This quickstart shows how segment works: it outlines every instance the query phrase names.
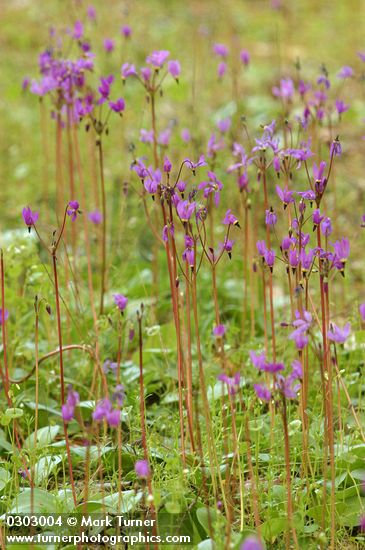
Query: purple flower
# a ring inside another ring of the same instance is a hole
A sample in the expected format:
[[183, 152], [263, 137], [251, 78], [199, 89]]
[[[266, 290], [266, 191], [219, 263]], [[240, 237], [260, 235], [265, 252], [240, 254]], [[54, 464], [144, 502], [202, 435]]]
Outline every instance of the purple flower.
[[77, 392], [73, 390], [71, 384], [68, 388], [68, 394], [67, 398], [66, 403], [62, 405], [62, 415], [64, 422], [68, 422], [72, 420], [74, 416], [75, 407], [77, 406], [80, 400], [78, 392]]
[[171, 130], [168, 128], [162, 131], [161, 131], [158, 137], [158, 144], [164, 146], [168, 146], [171, 136]]
[[299, 257], [297, 251], [294, 250], [290, 250], [289, 253], [289, 263], [293, 270], [298, 266], [299, 262]]
[[303, 97], [307, 91], [308, 91], [311, 89], [311, 85], [308, 83], [306, 83], [302, 80], [300, 80], [298, 84], [298, 90], [299, 94]]
[[250, 62], [250, 56], [249, 52], [245, 49], [242, 49], [240, 53], [240, 59], [242, 63], [246, 66], [248, 66]]
[[213, 46], [213, 51], [216, 55], [221, 57], [226, 58], [228, 54], [228, 48], [223, 44], [219, 43], [215, 43]]
[[281, 244], [280, 249], [283, 251], [287, 252], [296, 241], [296, 239], [292, 237], [284, 237]]
[[286, 377], [279, 375], [277, 377], [276, 386], [279, 391], [288, 399], [295, 399], [300, 389], [300, 383], [295, 383], [296, 381], [292, 374], [291, 374]]
[[81, 213], [79, 209], [79, 205], [78, 201], [73, 200], [68, 203], [67, 215], [71, 217], [71, 219], [74, 223], [75, 219], [76, 221], [77, 215]]
[[97, 421], [103, 420], [106, 416], [107, 414], [111, 412], [112, 408], [112, 405], [109, 399], [106, 398], [98, 402], [92, 415], [93, 419]]
[[264, 256], [266, 263], [271, 270], [272, 270], [275, 260], [275, 251], [273, 250], [267, 249]]
[[301, 312], [297, 310], [296, 312], [295, 310], [295, 317], [296, 319], [292, 322], [293, 326], [297, 328], [305, 331], [308, 330], [312, 322], [312, 316], [310, 312], [305, 310]]
[[349, 105], [347, 105], [341, 100], [336, 100], [335, 104], [337, 112], [340, 116], [343, 113], [347, 112], [349, 108]]
[[121, 294], [114, 294], [113, 297], [116, 305], [121, 312], [125, 309], [128, 303], [128, 298], [125, 296]]
[[22, 90], [24, 91], [28, 89], [30, 84], [30, 79], [27, 77], [25, 77], [22, 82]]
[[252, 363], [257, 369], [262, 370], [266, 362], [266, 356], [264, 352], [263, 351], [260, 355], [256, 355], [254, 351], [249, 351], [250, 358]]
[[245, 540], [242, 545], [241, 544], [240, 550], [263, 550], [263, 547], [259, 540], [254, 536], [250, 536], [245, 539]]
[[253, 386], [256, 394], [258, 398], [264, 401], [270, 401], [271, 397], [271, 391], [263, 384], [254, 384]]
[[311, 190], [306, 190], [308, 191], [298, 192], [296, 193], [304, 200], [308, 200], [311, 202], [315, 200], [316, 196], [316, 194]]
[[184, 193], [184, 192], [186, 188], [186, 184], [183, 180], [179, 180], [176, 185], [177, 188], [180, 193]]
[[150, 471], [149, 465], [147, 460], [137, 460], [135, 464], [135, 471], [138, 477], [141, 478], [147, 478], [149, 477], [151, 472]]
[[104, 48], [107, 53], [111, 53], [114, 49], [114, 42], [112, 39], [106, 38], [103, 43]]
[[235, 225], [239, 227], [239, 223], [237, 218], [231, 213], [231, 209], [228, 209], [225, 214], [225, 216], [222, 222], [225, 225]]
[[183, 261], [186, 261], [191, 268], [193, 269], [195, 264], [195, 255], [194, 250], [190, 248], [186, 248], [183, 253], [182, 256]]
[[112, 101], [109, 102], [109, 106], [113, 111], [117, 113], [121, 113], [125, 108], [125, 102], [123, 98], [119, 98], [116, 102], [112, 102]]
[[245, 191], [249, 191], [248, 184], [249, 183], [248, 176], [247, 172], [246, 171], [244, 172], [238, 176], [238, 180], [237, 181], [240, 191], [247, 190]]
[[[273, 161], [273, 166], [275, 171], [279, 174], [280, 170], [281, 164], [280, 158], [278, 156], [274, 156]], [[281, 198], [281, 196], [279, 193], [278, 188], [279, 188], [281, 193], [283, 193], [280, 187], [278, 185], [276, 188], [278, 196]]]
[[79, 402], [80, 400], [78, 392], [77, 392], [73, 390], [71, 384], [68, 388], [68, 390], [67, 403], [75, 407]]
[[74, 25], [73, 35], [73, 39], [74, 38], [77, 40], [81, 39], [81, 38], [83, 34], [83, 26], [82, 22], [78, 21], [76, 21]]
[[337, 75], [338, 78], [344, 79], [352, 77], [354, 74], [354, 73], [353, 69], [349, 66], [343, 66]]
[[125, 38], [129, 38], [131, 36], [132, 32], [132, 31], [131, 27], [127, 25], [123, 25], [121, 28], [121, 33]]
[[332, 233], [332, 227], [331, 220], [329, 217], [325, 217], [322, 222], [321, 225], [321, 230], [323, 234], [323, 235], [328, 236]]
[[142, 67], [140, 71], [143, 79], [146, 83], [149, 82], [150, 79], [152, 74], [152, 70], [148, 67]]
[[230, 395], [234, 395], [238, 390], [240, 383], [240, 374], [238, 371], [233, 377], [229, 377], [225, 374], [223, 373], [217, 376], [217, 379], [227, 384], [228, 388], [228, 391]]
[[320, 209], [315, 209], [312, 214], [312, 219], [314, 227], [314, 229], [321, 223], [324, 218], [320, 213]]
[[172, 238], [173, 236], [174, 238], [174, 224], [170, 224], [172, 225], [165, 225], [163, 229], [162, 236], [162, 238], [164, 242], [168, 242], [168, 234], [170, 234]]
[[153, 199], [162, 179], [162, 175], [160, 170], [158, 169], [154, 171], [151, 168], [149, 172], [150, 176], [145, 179], [144, 182], [144, 186], [147, 192], [151, 194]]
[[149, 131], [145, 129], [141, 129], [140, 132], [140, 141], [143, 143], [153, 143], [154, 139], [154, 134], [153, 130], [151, 130]]
[[116, 402], [120, 408], [123, 404], [125, 397], [125, 389], [123, 385], [122, 384], [118, 384], [115, 389], [115, 390], [112, 395], [112, 400]]
[[234, 240], [229, 239], [228, 240], [226, 236], [223, 243], [220, 243], [220, 248], [221, 250], [225, 250], [228, 254], [229, 258], [231, 258], [232, 249], [235, 242]]
[[99, 100], [99, 104], [103, 103], [104, 102], [108, 99], [110, 92], [110, 87], [114, 80], [114, 79], [113, 75], [111, 75], [105, 78], [100, 78], [100, 85], [98, 89], [99, 93], [100, 93], [101, 97]]
[[207, 198], [212, 192], [214, 195], [214, 201], [216, 206], [220, 205], [219, 204], [220, 198], [220, 192], [223, 188], [223, 184], [218, 180], [216, 175], [214, 172], [208, 171], [207, 173], [210, 181], [205, 182], [201, 182], [198, 187], [200, 189], [204, 189], [204, 197]]
[[360, 315], [363, 321], [365, 322], [365, 302], [363, 303], [359, 306], [359, 309]]
[[102, 222], [102, 214], [99, 210], [95, 210], [88, 213], [88, 218], [93, 224], [98, 225]]
[[225, 74], [227, 69], [227, 64], [224, 62], [220, 62], [218, 66], [217, 73], [219, 79], [222, 79]]
[[346, 262], [350, 252], [350, 247], [348, 239], [344, 238], [342, 238], [342, 239], [335, 242], [334, 247], [335, 253], [340, 262]]
[[151, 65], [152, 65], [157, 69], [161, 68], [169, 56], [170, 52], [166, 50], [162, 50], [158, 51], [154, 51], [146, 58], [146, 62]]
[[32, 227], [37, 221], [39, 217], [39, 213], [37, 212], [32, 212], [30, 208], [31, 207], [24, 207], [22, 211], [22, 214], [24, 222], [28, 227], [30, 232], [31, 225]]
[[114, 372], [117, 370], [118, 364], [117, 362], [112, 362], [112, 361], [108, 359], [104, 361], [103, 366], [103, 371], [106, 373], [110, 372], [108, 371]]
[[195, 175], [195, 172], [196, 168], [204, 166], [208, 165], [207, 164], [205, 160], [204, 155], [201, 155], [196, 163], [193, 162], [189, 159], [188, 158], [184, 159], [184, 162], [188, 164], [189, 167]]
[[292, 363], [292, 375], [293, 379], [301, 379], [303, 375], [302, 366], [300, 361], [298, 360], [294, 360]]
[[329, 89], [330, 87], [330, 82], [326, 76], [325, 75], [321, 75], [317, 80], [317, 84], [324, 86], [325, 89]]
[[288, 100], [293, 96], [294, 92], [294, 84], [291, 78], [285, 78], [280, 80], [280, 85], [278, 88], [277, 86], [273, 87], [272, 91], [274, 96], [283, 98], [284, 99]]
[[191, 140], [191, 136], [190, 131], [186, 128], [185, 128], [181, 130], [181, 137], [183, 141], [187, 143]]
[[181, 72], [181, 69], [179, 61], [175, 60], [172, 60], [168, 62], [167, 69], [171, 76], [177, 80]]
[[90, 20], [94, 21], [96, 18], [96, 12], [95, 8], [91, 5], [87, 8], [87, 16]]
[[344, 343], [349, 336], [350, 334], [351, 328], [351, 324], [348, 322], [342, 329], [336, 325], [332, 323], [332, 330], [328, 330], [328, 338], [332, 341], [339, 343]]
[[278, 372], [284, 370], [285, 367], [284, 364], [280, 363], [266, 363], [259, 369], [273, 374]]
[[[285, 209], [289, 203], [293, 203], [294, 202], [293, 191], [288, 190], [287, 186], [283, 189], [278, 185], [276, 185], [276, 190], [277, 194], [283, 203]], [[279, 165], [279, 169], [277, 171], [281, 170], [280, 169], [280, 163]]]
[[6, 308], [3, 312], [3, 310], [4, 309], [0, 308], [0, 326], [2, 326], [4, 320], [5, 323], [8, 320], [9, 316], [9, 312]]
[[213, 330], [213, 335], [217, 338], [222, 338], [225, 334], [226, 330], [225, 325], [221, 324], [216, 326], [215, 326]]
[[122, 79], [125, 79], [129, 77], [130, 76], [136, 76], [137, 74], [136, 70], [134, 65], [129, 63], [124, 63], [121, 68], [121, 73]]
[[341, 156], [342, 152], [342, 147], [338, 137], [332, 142], [332, 143], [330, 147], [330, 156]]
[[216, 134], [212, 133], [208, 141], [207, 148], [209, 158], [210, 157], [214, 157], [218, 151], [224, 149], [225, 145], [224, 141], [223, 139], [219, 139], [217, 140], [215, 135]]
[[310, 270], [311, 269], [313, 260], [315, 255], [315, 250], [311, 249], [306, 253], [305, 249], [301, 249], [300, 258], [301, 263], [302, 265], [302, 269], [304, 273]]
[[74, 416], [74, 407], [70, 405], [67, 403], [66, 403], [62, 405], [61, 409], [62, 413], [62, 417], [64, 421], [64, 422], [68, 422], [72, 420]]
[[164, 159], [163, 168], [164, 172], [169, 173], [171, 172], [172, 166], [171, 162], [167, 156], [166, 155]]
[[259, 240], [261, 241], [257, 241], [256, 245], [259, 255], [264, 258], [267, 250], [266, 244], [264, 240]]
[[277, 216], [271, 207], [270, 209], [267, 209], [265, 213], [265, 221], [266, 225], [275, 225], [277, 222]]
[[289, 338], [295, 341], [296, 346], [298, 350], [301, 350], [305, 348], [309, 341], [308, 337], [307, 336], [302, 330], [298, 329], [297, 329], [289, 335]]
[[188, 200], [182, 201], [181, 199], [177, 205], [177, 213], [182, 222], [186, 222], [190, 219], [196, 208], [196, 203], [194, 202], [190, 203]]
[[105, 416], [106, 420], [110, 427], [116, 427], [119, 425], [120, 421], [120, 410], [118, 409], [111, 409], [110, 411], [106, 412]]
[[228, 116], [228, 118], [218, 121], [217, 126], [219, 130], [223, 133], [227, 132], [230, 129], [231, 125], [231, 120]]

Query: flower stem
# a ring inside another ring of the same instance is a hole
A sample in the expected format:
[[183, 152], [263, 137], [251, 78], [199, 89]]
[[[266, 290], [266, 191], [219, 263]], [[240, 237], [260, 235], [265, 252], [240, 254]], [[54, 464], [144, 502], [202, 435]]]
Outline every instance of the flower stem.
[[[55, 289], [56, 303], [57, 325], [59, 348], [59, 362], [60, 370], [61, 392], [61, 400], [62, 406], [65, 402], [64, 374], [63, 357], [62, 336], [60, 308], [59, 291], [57, 265], [56, 250], [54, 250], [52, 254], [52, 261], [54, 277]], [[77, 501], [74, 480], [70, 449], [69, 441], [66, 422], [63, 419], [63, 425], [65, 440], [69, 469], [70, 479], [71, 485], [74, 504], [76, 507]]]

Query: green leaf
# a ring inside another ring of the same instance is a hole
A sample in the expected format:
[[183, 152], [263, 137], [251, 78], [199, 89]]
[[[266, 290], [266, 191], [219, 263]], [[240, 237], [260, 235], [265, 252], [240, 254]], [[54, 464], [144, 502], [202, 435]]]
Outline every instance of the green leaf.
[[128, 513], [135, 509], [137, 505], [140, 501], [143, 495], [142, 491], [137, 492], [136, 494], [134, 490], [123, 491], [121, 497], [120, 508], [121, 509], [117, 510], [118, 507], [119, 493], [114, 493], [105, 497], [103, 501], [107, 507], [124, 514]]
[[286, 518], [282, 517], [275, 517], [277, 518], [272, 518], [262, 524], [261, 528], [263, 537], [268, 540], [271, 541], [286, 530], [288, 524]]
[[74, 510], [75, 513], [86, 514], [96, 513], [97, 512], [102, 511], [105, 509], [105, 505], [101, 502], [96, 500], [91, 500], [86, 503], [86, 507], [85, 508], [85, 503], [83, 503], [77, 506]]
[[11, 444], [6, 440], [6, 436], [4, 431], [1, 428], [0, 431], [0, 448], [2, 448], [6, 450], [7, 451], [12, 452], [13, 450], [13, 448]]
[[7, 470], [3, 468], [0, 468], [0, 491], [5, 487], [11, 476]]
[[35, 478], [34, 480], [36, 484], [40, 484], [47, 479], [50, 474], [55, 470], [58, 464], [62, 462], [62, 457], [59, 455], [48, 455], [43, 457], [36, 463], [35, 468]]
[[215, 550], [216, 548], [215, 544], [213, 540], [209, 538], [210, 539], [206, 539], [200, 542], [197, 547], [198, 550]]
[[12, 407], [14, 408], [9, 408], [5, 410], [4, 414], [2, 416], [1, 421], [2, 425], [7, 425], [12, 421], [10, 420], [16, 419], [22, 417], [24, 413], [23, 409]]
[[[36, 488], [33, 492], [34, 504], [34, 510], [38, 513], [55, 513], [58, 509], [58, 498], [53, 494], [44, 490]], [[31, 488], [26, 488], [17, 495], [12, 502], [11, 507], [8, 513], [31, 513]]]
[[196, 510], [196, 515], [199, 522], [206, 532], [207, 533], [209, 533], [210, 529], [209, 528], [209, 523], [213, 526], [217, 518], [217, 514], [216, 510], [212, 508], [201, 507]]
[[351, 472], [351, 476], [355, 479], [362, 481], [364, 481], [365, 479], [365, 470], [363, 469], [356, 469], [352, 471]]
[[365, 498], [360, 499], [356, 496], [348, 499], [346, 501], [336, 504], [336, 509], [338, 516], [339, 524], [346, 527], [354, 527], [360, 525], [360, 519], [361, 511], [365, 506]]
[[[51, 443], [56, 437], [60, 429], [59, 424], [54, 426], [47, 426], [43, 428], [38, 429], [37, 434], [37, 448], [45, 447]], [[24, 447], [30, 449], [34, 449], [34, 432], [24, 441]]]
[[178, 501], [176, 500], [170, 500], [166, 502], [165, 502], [164, 506], [166, 510], [169, 514], [179, 514], [181, 511], [181, 507]]

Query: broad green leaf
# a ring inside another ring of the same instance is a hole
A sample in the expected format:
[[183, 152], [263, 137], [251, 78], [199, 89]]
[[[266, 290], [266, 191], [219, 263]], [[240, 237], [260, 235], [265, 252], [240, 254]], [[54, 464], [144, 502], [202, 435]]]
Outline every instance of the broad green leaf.
[[216, 550], [216, 548], [215, 544], [213, 540], [209, 538], [202, 541], [197, 545], [198, 550]]
[[286, 518], [282, 517], [275, 517], [277, 518], [272, 518], [263, 523], [261, 527], [263, 537], [268, 540], [271, 541], [286, 530], [288, 524]]
[[42, 457], [36, 464], [35, 467], [35, 478], [34, 480], [36, 484], [40, 484], [47, 479], [50, 474], [54, 472], [57, 467], [62, 461], [62, 457], [59, 455], [50, 455]]
[[5, 469], [4, 468], [0, 468], [0, 491], [5, 487], [10, 478], [11, 477], [9, 472]]
[[209, 527], [209, 523], [213, 526], [217, 518], [217, 512], [215, 509], [203, 507], [201, 507], [196, 510], [197, 519], [202, 526], [205, 530], [208, 534], [210, 530]]
[[[34, 504], [34, 510], [38, 513], [54, 513], [58, 511], [58, 500], [55, 495], [47, 491], [41, 489], [35, 488], [33, 492]], [[26, 488], [16, 496], [12, 502], [11, 507], [8, 513], [31, 513], [31, 488]]]
[[[48, 426], [38, 429], [37, 434], [37, 448], [45, 447], [51, 443], [56, 437], [60, 429], [59, 424], [54, 426]], [[24, 441], [24, 447], [30, 449], [34, 449], [34, 432]]]
[[121, 509], [117, 510], [119, 497], [119, 493], [114, 493], [105, 497], [102, 502], [108, 507], [112, 509], [121, 513], [128, 513], [132, 511], [137, 505], [140, 501], [143, 495], [142, 491], [137, 492], [136, 494], [134, 490], [130, 490], [122, 492], [120, 504], [120, 508]]

